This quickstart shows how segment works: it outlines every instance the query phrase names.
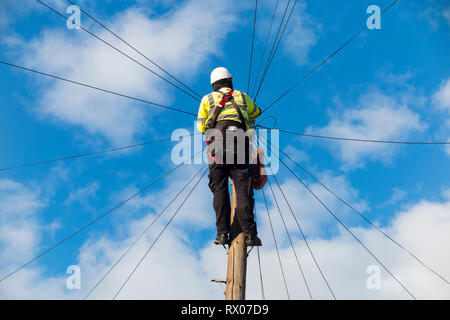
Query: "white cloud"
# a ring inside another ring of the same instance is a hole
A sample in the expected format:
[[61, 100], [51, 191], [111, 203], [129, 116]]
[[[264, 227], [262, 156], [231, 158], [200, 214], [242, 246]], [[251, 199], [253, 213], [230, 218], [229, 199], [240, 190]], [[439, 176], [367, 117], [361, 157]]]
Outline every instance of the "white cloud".
[[449, 78], [445, 80], [444, 80], [439, 89], [433, 96], [433, 100], [438, 109], [446, 110], [450, 113], [450, 78]]
[[[171, 226], [152, 249], [140, 267], [130, 280], [119, 296], [119, 299], [219, 299], [223, 297], [219, 289], [214, 286], [210, 281], [209, 273], [215, 273], [215, 277], [223, 276], [223, 272], [207, 269], [205, 264], [198, 252], [193, 251], [192, 246], [185, 240], [181, 229]], [[125, 244], [130, 241], [115, 242], [110, 239], [89, 242], [83, 247], [80, 256], [80, 265], [85, 275], [85, 292], [93, 286], [125, 249]], [[98, 299], [111, 299], [134, 267], [153, 242], [162, 227], [158, 223], [150, 234], [142, 240], [105, 280], [94, 293], [91, 298]], [[215, 261], [222, 261], [225, 266], [225, 261], [224, 250], [214, 252]], [[143, 220], [148, 223], [149, 219]]]
[[72, 192], [71, 192], [69, 196], [65, 202], [65, 205], [70, 205], [74, 203], [75, 202], [80, 202], [85, 203], [88, 198], [94, 197], [99, 187], [99, 182], [95, 181], [86, 186], [87, 187], [80, 188]]
[[2, 31], [7, 30], [8, 26], [16, 21], [17, 17], [22, 17], [28, 13], [32, 10], [29, 5], [25, 6], [21, 3], [15, 0], [2, 0], [2, 4], [0, 7], [0, 30]]
[[[433, 96], [433, 101], [437, 109], [441, 111], [447, 112], [448, 115], [450, 115], [450, 77], [449, 79], [444, 80], [441, 85], [439, 89], [437, 90]], [[441, 126], [441, 135], [447, 135], [447, 141], [450, 142], [450, 120], [448, 116], [446, 116], [444, 122]], [[444, 147], [444, 151], [450, 156], [450, 146], [448, 145]]]
[[433, 31], [436, 31], [440, 26], [443, 21], [444, 23], [443, 28], [447, 27], [446, 24], [450, 25], [450, 7], [443, 6], [448, 4], [446, 3], [444, 4], [445, 1], [436, 1], [424, 1], [423, 3], [427, 7], [420, 8], [416, 8], [417, 12], [419, 12], [419, 19], [424, 20], [429, 24]]
[[416, 74], [416, 72], [412, 71], [411, 70], [403, 73], [394, 73], [387, 68], [380, 68], [377, 72], [376, 74], [377, 78], [378, 78], [388, 84], [394, 86], [405, 86]]
[[[374, 92], [364, 95], [358, 100], [358, 105], [343, 112], [334, 115], [329, 124], [322, 128], [308, 127], [308, 133], [338, 137], [362, 139], [389, 140], [399, 140], [408, 138], [412, 132], [420, 132], [427, 128], [425, 124], [421, 122], [419, 115], [414, 112], [396, 96], [390, 96], [377, 92]], [[342, 160], [344, 168], [362, 167], [365, 161], [370, 160], [375, 160], [390, 161], [396, 149], [393, 145], [370, 143], [361, 143], [338, 142], [327, 144], [327, 147], [337, 152], [337, 156]]]
[[[444, 149], [446, 153], [446, 154], [450, 156], [450, 147], [448, 144]], [[447, 142], [450, 142], [450, 136], [447, 140]]]
[[[233, 26], [239, 12], [227, 10], [228, 3], [219, 1], [191, 0], [178, 6], [167, 14], [159, 17], [148, 17], [144, 9], [132, 8], [118, 14], [104, 24], [113, 26], [115, 31], [155, 61], [182, 79], [192, 79], [194, 74], [200, 71], [210, 57], [220, 51], [222, 41], [233, 28], [228, 27], [225, 32], [222, 25]], [[80, 30], [66, 30], [62, 21], [59, 29], [43, 31], [40, 37], [36, 38], [23, 48], [23, 60], [28, 66], [65, 77], [169, 105], [173, 103], [175, 90], [163, 81], [102, 43]], [[152, 129], [146, 125], [160, 110], [151, 108], [119, 98], [62, 83], [48, 83], [41, 87], [42, 96], [34, 106], [37, 112], [63, 123], [81, 127], [92, 135], [100, 135], [116, 143], [128, 142], [138, 135]], [[89, 25], [89, 29], [145, 64], [150, 64], [103, 30]], [[192, 101], [192, 111], [196, 111], [197, 103]], [[214, 17], [221, 16], [220, 22]]]
[[[46, 226], [41, 223], [40, 211], [46, 206], [46, 201], [42, 199], [41, 190], [34, 185], [27, 185], [8, 179], [0, 179], [0, 273], [2, 277], [21, 265], [25, 259], [37, 254], [39, 249], [42, 238], [44, 232], [52, 233], [55, 227], [52, 223]], [[56, 296], [64, 297], [63, 289], [64, 279], [60, 280], [51, 277], [45, 278], [40, 274], [43, 270], [35, 265], [34, 268], [27, 268], [14, 275], [0, 284], [0, 299], [19, 299], [44, 299]]]
[[[129, 214], [130, 211], [135, 211], [142, 210], [148, 213], [156, 214], [162, 211], [173, 197], [175, 197], [196, 172], [201, 169], [199, 166], [194, 166], [176, 172], [166, 179], [166, 182], [163, 189], [144, 194], [136, 197], [126, 206], [134, 208], [134, 210], [123, 210], [123, 214]], [[191, 200], [185, 203], [183, 207], [188, 214], [179, 215], [174, 224], [186, 227], [188, 226], [194, 230], [201, 230], [213, 226], [215, 220], [215, 216], [212, 207], [212, 195], [206, 182], [207, 178], [205, 175], [202, 182], [197, 186], [197, 190], [190, 197]], [[120, 192], [120, 195], [114, 195], [110, 198], [117, 199], [125, 199], [138, 190], [136, 186], [129, 186]], [[179, 206], [192, 185], [192, 182], [171, 206], [171, 208], [175, 208]], [[169, 214], [175, 209], [169, 209], [165, 215]], [[195, 182], [203, 172], [203, 170], [193, 181]]]
[[0, 262], [1, 260], [0, 270], [4, 271], [8, 267], [10, 267], [24, 256], [32, 254], [35, 250], [35, 243], [39, 242], [40, 238], [40, 230], [37, 214], [39, 210], [45, 206], [45, 203], [39, 199], [40, 191], [35, 188], [26, 186], [12, 180], [4, 179], [0, 179], [0, 254]]
[[[198, 252], [194, 252], [179, 233], [181, 229], [171, 227], [151, 252], [138, 271], [122, 292], [120, 298], [125, 299], [223, 299], [220, 287], [210, 283], [211, 278], [225, 278], [227, 257], [223, 249], [207, 244]], [[381, 290], [368, 290], [366, 286], [368, 265], [378, 265], [368, 254], [342, 230], [335, 237], [326, 240], [308, 235], [311, 247], [338, 299], [408, 299], [409, 297], [381, 266]], [[450, 203], [433, 203], [423, 201], [398, 214], [384, 230], [407, 247], [430, 266], [445, 276], [450, 266], [450, 257], [445, 247], [437, 244], [447, 243], [450, 239], [447, 231], [450, 226]], [[354, 227], [353, 231], [398, 278], [420, 299], [446, 299], [450, 297], [447, 285], [374, 230]], [[108, 239], [86, 243], [82, 250], [80, 264], [87, 273], [89, 288], [107, 269], [123, 250], [124, 246], [129, 240], [118, 242]], [[260, 231], [263, 242], [261, 254], [264, 283], [267, 299], [286, 299], [271, 232], [264, 227]], [[117, 289], [156, 235], [153, 231], [107, 279], [91, 298], [109, 299]], [[286, 241], [279, 241], [281, 258], [287, 278], [291, 297], [295, 299], [308, 299], [291, 249]], [[327, 299], [331, 297], [324, 284], [303, 242], [296, 236], [294, 244], [315, 298]], [[255, 250], [249, 257], [248, 270], [247, 295], [248, 299], [260, 299], [258, 267]], [[285, 233], [280, 225], [275, 225], [277, 235]]]
[[407, 196], [407, 192], [403, 190], [396, 188], [394, 188], [390, 199], [378, 205], [378, 208], [381, 208], [397, 204], [398, 202], [402, 200]]
[[[298, 65], [303, 65], [308, 63], [309, 54], [312, 47], [316, 44], [321, 26], [313, 17], [306, 12], [306, 2], [302, 1], [298, 1], [292, 15], [277, 53], [279, 56], [283, 52]], [[267, 1], [258, 2], [258, 11], [256, 35], [257, 39], [256, 45], [261, 44], [261, 52], [262, 52], [272, 19], [273, 14], [275, 7], [275, 3]], [[269, 39], [265, 55], [265, 60], [267, 58], [281, 22], [287, 3], [280, 1], [278, 5], [275, 18], [273, 22]], [[254, 4], [246, 3], [249, 11], [254, 10]], [[285, 22], [291, 10], [293, 2], [292, 1], [287, 12], [284, 22]], [[258, 60], [261, 57], [256, 54], [255, 58]], [[283, 30], [282, 27], [280, 34]]]
[[[377, 264], [369, 254], [347, 234], [342, 228], [340, 234], [328, 240], [313, 237], [309, 237], [310, 245], [315, 255], [338, 299], [408, 299], [409, 297], [381, 266], [381, 290], [367, 290], [366, 281], [369, 276], [366, 272], [368, 266]], [[427, 264], [446, 277], [449, 278], [450, 256], [446, 247], [441, 245], [450, 241], [448, 230], [450, 226], [450, 202], [434, 203], [423, 201], [398, 214], [384, 230], [418, 256]], [[399, 279], [420, 299], [448, 299], [450, 295], [447, 285], [388, 240], [372, 229], [358, 228], [352, 230]], [[268, 299], [286, 299], [275, 250], [271, 244], [273, 240], [269, 233], [262, 234], [264, 245], [261, 252], [263, 273]], [[329, 299], [331, 297], [306, 248], [299, 237], [294, 244], [315, 298]], [[308, 298], [291, 249], [286, 242], [280, 253], [285, 268], [291, 296], [295, 299], [304, 299]], [[249, 298], [259, 298], [259, 280], [257, 276], [257, 262], [253, 254], [249, 263]], [[281, 228], [277, 228], [279, 235], [283, 232]]]
[[315, 45], [318, 39], [318, 32], [321, 27], [318, 22], [314, 20], [311, 16], [306, 13], [306, 2], [299, 2], [296, 7], [286, 30], [285, 38], [283, 40], [283, 46], [285, 53], [292, 57], [296, 64], [301, 65], [308, 63], [308, 59], [311, 48]]
[[[336, 223], [329, 215], [328, 211], [296, 180], [287, 180], [280, 185], [293, 210], [304, 232], [314, 237], [325, 237], [330, 234], [337, 232]], [[358, 210], [362, 212], [367, 210], [367, 204], [358, 198], [358, 191], [353, 188], [345, 176], [335, 176], [328, 172], [314, 174], [321, 182], [335, 192]], [[331, 211], [338, 212], [341, 218], [353, 218], [354, 213], [351, 213], [348, 208], [344, 206], [331, 194], [327, 191], [318, 183], [314, 183], [304, 180], [314, 194], [324, 202]], [[286, 223], [289, 227], [290, 232], [300, 235], [299, 230], [290, 210], [285, 201], [276, 184], [271, 184]], [[270, 188], [266, 186], [265, 191], [272, 204], [270, 211], [275, 227], [280, 230], [284, 228]], [[264, 204], [260, 203], [257, 208], [257, 214], [261, 217], [263, 222], [262, 227], [268, 232], [269, 224], [267, 218], [267, 211]], [[284, 244], [288, 239], [284, 238]]]
[[446, 188], [442, 189], [442, 195], [445, 199], [450, 200], [450, 188]]
[[297, 162], [305, 162], [309, 161], [309, 157], [306, 152], [298, 149], [290, 145], [289, 145], [285, 147], [283, 151], [284, 152], [289, 155], [290, 158]]
[[443, 15], [447, 21], [450, 26], [450, 7], [446, 9], [445, 9], [443, 13]]
[[[211, 244], [214, 232], [205, 225], [199, 229], [193, 230], [191, 225], [182, 222], [182, 216], [189, 220], [194, 213], [194, 207], [185, 207], [159, 240], [122, 292], [119, 299], [223, 299], [221, 288], [209, 281], [213, 278], [225, 279], [227, 257], [224, 250]], [[82, 298], [154, 217], [152, 213], [141, 218], [129, 219], [118, 228], [123, 232], [99, 235], [93, 232], [80, 249], [79, 259], [82, 275], [82, 291], [70, 291], [65, 288], [66, 276], [50, 277], [44, 274], [41, 264], [35, 264], [21, 271], [0, 285], [1, 298], [50, 299], [67, 299]], [[333, 237], [321, 238], [311, 225], [314, 221], [320, 224], [321, 211], [312, 216], [296, 205], [306, 200], [296, 191], [290, 190], [290, 180], [282, 184], [289, 198], [295, 195], [294, 210], [301, 217], [312, 249], [329, 282], [339, 299], [402, 299], [408, 297], [383, 269], [381, 290], [370, 290], [366, 289], [367, 267], [377, 263], [341, 229]], [[396, 215], [383, 230], [403, 244], [430, 266], [447, 277], [446, 271], [450, 269], [450, 258], [447, 248], [440, 244], [449, 243], [450, 213], [450, 202], [433, 202], [421, 201]], [[449, 299], [448, 286], [402, 251], [375, 231], [360, 227], [351, 229], [419, 299]], [[168, 215], [161, 219], [95, 291], [91, 298], [111, 299], [141, 257], [167, 222]], [[284, 299], [285, 295], [277, 259], [267, 221], [263, 218], [259, 220], [262, 244], [261, 253], [263, 275], [267, 299]], [[272, 206], [271, 211], [280, 247], [280, 252], [292, 298], [305, 300], [307, 296], [296, 263], [281, 225]], [[0, 182], [2, 197], [0, 201], [2, 208], [13, 208], [17, 195], [25, 195], [24, 212], [33, 212], [41, 205], [36, 194], [24, 186], [8, 179]], [[298, 233], [292, 232], [296, 249], [315, 298], [331, 298]], [[247, 299], [259, 299], [259, 277], [255, 250], [249, 257], [248, 270]], [[343, 198], [355, 200], [354, 192], [338, 177], [328, 177], [324, 173], [319, 177], [333, 188], [340, 187]], [[39, 245], [39, 235], [31, 245], [18, 242], [17, 252], [24, 252], [23, 247], [33, 253]], [[199, 188], [188, 202], [193, 206], [199, 203], [205, 192]], [[206, 230], [199, 248], [191, 239], [193, 233], [197, 239], [201, 231]], [[334, 210], [334, 205], [329, 198], [319, 193], [320, 197]], [[290, 229], [294, 229], [292, 220], [286, 219]], [[19, 263], [28, 253], [18, 256]], [[2, 263], [12, 260], [10, 255], [7, 260], [2, 258]], [[161, 194], [161, 203], [168, 197]], [[201, 183], [203, 189], [206, 180]], [[214, 217], [208, 223], [213, 224]], [[351, 219], [345, 215], [344, 220]]]

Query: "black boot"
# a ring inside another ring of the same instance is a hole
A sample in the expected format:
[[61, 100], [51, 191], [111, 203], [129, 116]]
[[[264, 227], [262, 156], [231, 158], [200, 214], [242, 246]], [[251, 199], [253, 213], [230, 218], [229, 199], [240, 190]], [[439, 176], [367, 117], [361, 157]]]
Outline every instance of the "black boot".
[[262, 243], [260, 238], [255, 234], [247, 234], [245, 237], [245, 244], [248, 246], [262, 246]]
[[217, 234], [216, 238], [214, 242], [217, 245], [229, 245], [229, 239], [228, 234]]

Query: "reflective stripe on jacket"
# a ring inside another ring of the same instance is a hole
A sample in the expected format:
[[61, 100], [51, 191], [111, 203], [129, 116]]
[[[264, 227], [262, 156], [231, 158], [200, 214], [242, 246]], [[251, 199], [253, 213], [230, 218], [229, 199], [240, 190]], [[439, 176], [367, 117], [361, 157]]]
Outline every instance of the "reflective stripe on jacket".
[[[197, 128], [202, 134], [206, 131], [208, 122], [214, 113], [215, 109], [222, 99], [223, 97], [219, 92], [213, 92], [203, 97], [198, 111]], [[256, 106], [251, 98], [246, 94], [240, 91], [235, 90], [233, 93], [234, 100], [240, 108], [241, 111], [244, 118], [250, 122], [256, 119], [261, 114], [261, 110]], [[217, 118], [217, 121], [230, 120], [241, 122], [238, 114], [235, 108], [231, 102], [227, 102], [224, 106]], [[228, 88], [223, 88], [219, 90], [220, 92], [227, 93], [232, 89]]]

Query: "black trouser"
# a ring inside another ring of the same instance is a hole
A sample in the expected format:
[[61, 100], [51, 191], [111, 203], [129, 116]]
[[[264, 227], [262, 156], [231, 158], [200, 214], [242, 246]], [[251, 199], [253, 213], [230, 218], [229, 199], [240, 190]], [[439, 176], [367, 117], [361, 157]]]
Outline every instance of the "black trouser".
[[254, 207], [252, 171], [250, 169], [250, 165], [246, 164], [241, 164], [231, 165], [214, 163], [209, 166], [210, 171], [209, 176], [210, 181], [209, 186], [214, 196], [213, 205], [216, 215], [216, 220], [217, 232], [225, 234], [229, 232], [230, 228], [230, 212], [231, 208], [228, 181], [229, 176], [233, 181], [237, 198], [235, 216], [244, 234], [257, 234], [257, 230], [253, 212]]

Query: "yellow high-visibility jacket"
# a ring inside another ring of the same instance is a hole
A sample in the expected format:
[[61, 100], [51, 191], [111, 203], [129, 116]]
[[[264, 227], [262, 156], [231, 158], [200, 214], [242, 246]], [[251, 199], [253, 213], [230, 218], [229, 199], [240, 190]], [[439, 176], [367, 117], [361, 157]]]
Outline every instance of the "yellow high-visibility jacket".
[[[213, 92], [203, 97], [201, 101], [198, 113], [197, 128], [202, 134], [206, 131], [208, 122], [214, 113], [214, 110], [221, 101], [223, 97], [219, 92]], [[251, 98], [243, 92], [235, 90], [233, 93], [234, 102], [239, 106], [243, 116], [249, 122], [254, 121], [261, 113], [260, 108], [256, 106]], [[239, 115], [231, 102], [226, 102], [218, 116], [216, 121], [231, 120], [241, 122]], [[219, 91], [225, 94], [232, 90], [229, 88], [221, 88]], [[248, 122], [245, 126], [249, 129]]]

